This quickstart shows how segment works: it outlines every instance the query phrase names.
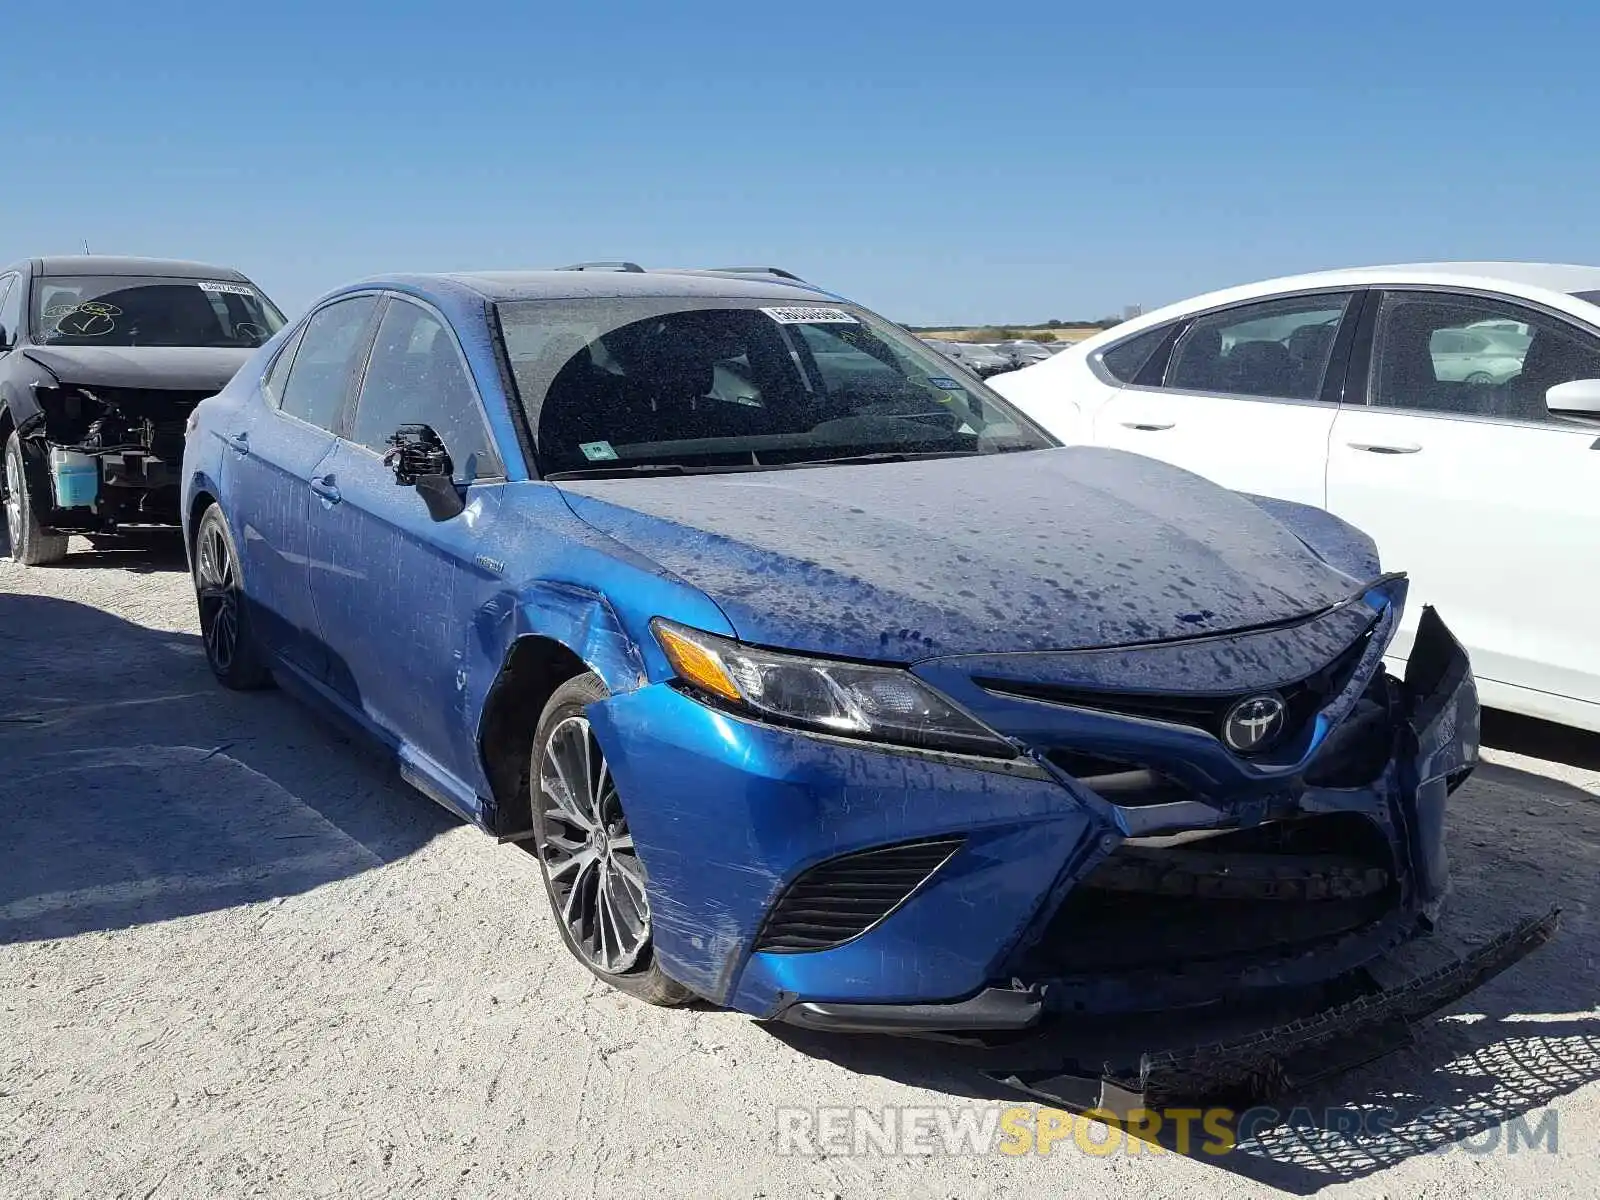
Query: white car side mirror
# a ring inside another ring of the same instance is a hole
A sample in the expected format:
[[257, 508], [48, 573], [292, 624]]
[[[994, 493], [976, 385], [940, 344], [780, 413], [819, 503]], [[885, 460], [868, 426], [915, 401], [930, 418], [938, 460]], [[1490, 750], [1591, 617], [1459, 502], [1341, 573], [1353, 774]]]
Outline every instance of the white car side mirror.
[[1600, 379], [1581, 379], [1560, 384], [1548, 389], [1545, 395], [1547, 409], [1553, 413], [1593, 417], [1600, 417]]

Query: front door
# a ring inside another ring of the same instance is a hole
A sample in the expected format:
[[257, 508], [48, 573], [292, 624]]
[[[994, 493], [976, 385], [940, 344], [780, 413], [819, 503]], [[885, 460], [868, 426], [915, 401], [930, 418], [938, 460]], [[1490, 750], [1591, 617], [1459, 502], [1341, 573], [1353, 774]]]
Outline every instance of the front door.
[[1126, 385], [1094, 414], [1093, 442], [1164, 460], [1204, 476], [1225, 487], [1323, 507], [1328, 439], [1335, 415], [1342, 364], [1333, 361], [1340, 328], [1352, 306], [1352, 292], [1314, 294], [1236, 306], [1194, 318], [1180, 336], [1158, 385]]
[[[503, 584], [491, 548], [505, 477], [482, 414], [478, 394], [452, 331], [439, 315], [406, 299], [389, 298], [348, 431], [311, 481], [312, 525], [311, 588], [330, 650], [330, 683], [375, 724], [461, 781], [474, 782], [476, 750], [465, 708], [467, 657], [476, 614]], [[427, 424], [440, 435], [454, 465], [454, 478], [465, 493], [466, 509], [458, 516], [436, 522], [414, 487], [399, 485], [383, 458], [389, 436], [404, 424]]]
[[1575, 379], [1600, 378], [1600, 339], [1560, 318], [1497, 299], [1427, 291], [1392, 291], [1383, 296], [1374, 332], [1368, 405], [1348, 406], [1338, 414], [1330, 451], [1328, 508], [1375, 537], [1385, 566], [1412, 576], [1409, 610], [1394, 649], [1398, 658], [1407, 654], [1423, 604], [1433, 604], [1470, 653], [1475, 671], [1484, 680], [1525, 690], [1530, 694], [1507, 701], [1523, 711], [1542, 712], [1538, 693], [1600, 705], [1600, 631], [1591, 612], [1600, 556], [1600, 428], [1549, 414], [1543, 398], [1548, 387]]
[[221, 431], [227, 443], [222, 469], [222, 493], [230, 499], [229, 519], [233, 527], [260, 634], [272, 652], [320, 680], [326, 668], [320, 628], [312, 603], [308, 577], [310, 499], [308, 488], [314, 472], [335, 446], [334, 428], [344, 408], [353, 377], [369, 343], [376, 297], [370, 295], [334, 302], [312, 315], [299, 335], [285, 347], [263, 381], [258, 399], [241, 406], [232, 426]]

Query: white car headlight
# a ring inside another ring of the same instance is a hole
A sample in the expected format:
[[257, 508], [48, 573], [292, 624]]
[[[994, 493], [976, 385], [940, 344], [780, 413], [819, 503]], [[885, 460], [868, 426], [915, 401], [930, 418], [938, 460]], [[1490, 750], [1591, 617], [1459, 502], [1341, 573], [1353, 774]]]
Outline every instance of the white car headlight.
[[903, 669], [822, 660], [762, 650], [659, 619], [652, 622], [653, 632], [680, 680], [705, 697], [763, 719], [837, 735], [959, 753], [1006, 758], [1016, 757], [1014, 746]]

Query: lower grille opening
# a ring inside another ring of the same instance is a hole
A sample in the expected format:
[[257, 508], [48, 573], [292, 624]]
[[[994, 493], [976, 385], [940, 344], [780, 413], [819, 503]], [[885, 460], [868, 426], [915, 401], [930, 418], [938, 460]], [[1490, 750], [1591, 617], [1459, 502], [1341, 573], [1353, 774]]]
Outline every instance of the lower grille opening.
[[774, 906], [754, 944], [757, 951], [803, 952], [833, 948], [862, 934], [889, 915], [947, 861], [963, 843], [959, 838], [912, 842], [840, 856], [813, 867], [792, 882]]
[[1309, 950], [1378, 919], [1398, 902], [1390, 851], [1382, 832], [1363, 815], [1344, 813], [1300, 817], [1210, 836], [1202, 832], [1124, 843], [1067, 897], [1030, 955], [1026, 970], [1049, 976], [1168, 968], [1251, 955], [1270, 957]]

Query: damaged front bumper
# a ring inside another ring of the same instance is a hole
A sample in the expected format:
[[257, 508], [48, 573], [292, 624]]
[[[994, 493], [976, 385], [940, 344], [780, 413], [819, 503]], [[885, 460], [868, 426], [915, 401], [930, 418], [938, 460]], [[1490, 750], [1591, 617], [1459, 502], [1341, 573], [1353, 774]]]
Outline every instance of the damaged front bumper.
[[1264, 1024], [1217, 1041], [1129, 1056], [1092, 1067], [1069, 1061], [1059, 1069], [988, 1073], [998, 1082], [1069, 1109], [1127, 1118], [1136, 1113], [1187, 1104], [1213, 1104], [1243, 1107], [1281, 1096], [1411, 1044], [1415, 1024], [1459, 1000], [1553, 938], [1559, 924], [1559, 908], [1540, 916], [1529, 918], [1452, 962], [1390, 987], [1374, 987], [1366, 974], [1329, 981], [1328, 991], [1359, 990], [1357, 997], [1304, 1015]]
[[[1234, 755], [1203, 729], [1018, 694], [968, 664], [931, 679], [989, 724], [1035, 749], [1014, 763], [976, 764], [804, 736], [707, 709], [667, 686], [618, 695], [589, 710], [621, 788], [653, 799], [629, 818], [650, 873], [653, 931], [662, 968], [707, 998], [762, 1018], [825, 1031], [978, 1037], [1054, 1024], [1267, 1011], [1299, 1006], [1201, 1054], [1139, 1054], [1090, 1073], [1132, 1095], [1184, 1089], [1190, 1076], [1214, 1076], [1224, 1088], [1303, 1078], [1308, 1058], [1338, 1058], [1375, 1030], [1391, 1035], [1509, 966], [1555, 930], [1554, 915], [1528, 923], [1444, 971], [1386, 991], [1376, 985], [1380, 959], [1433, 927], [1448, 886], [1443, 833], [1447, 796], [1468, 777], [1478, 757], [1478, 700], [1466, 654], [1432, 610], [1424, 610], [1404, 682], [1380, 670], [1405, 596], [1404, 579], [1377, 580], [1357, 602], [1298, 627], [1140, 653], [1145, 676], [1193, 677], [1196, 660], [1225, 656], [1237, 676], [1279, 670], [1288, 655], [1331, 672], [1299, 732], [1272, 757]], [[1056, 676], [1130, 673], [1121, 651], [1035, 665]], [[1059, 745], [1084, 762], [1094, 755], [1141, 768], [1092, 776], [1063, 770]]]

